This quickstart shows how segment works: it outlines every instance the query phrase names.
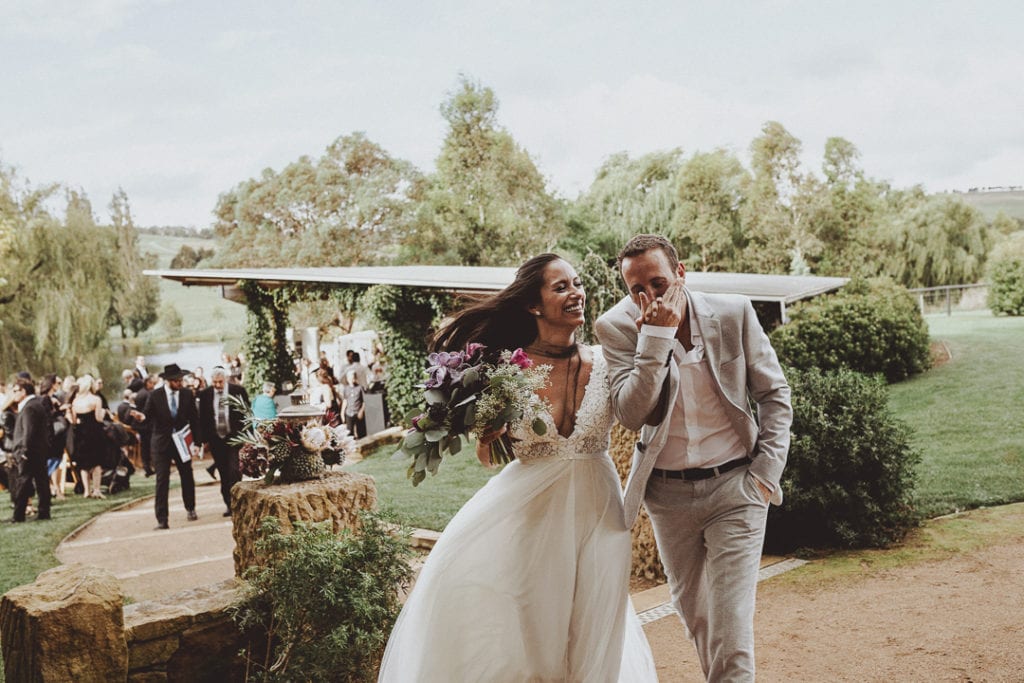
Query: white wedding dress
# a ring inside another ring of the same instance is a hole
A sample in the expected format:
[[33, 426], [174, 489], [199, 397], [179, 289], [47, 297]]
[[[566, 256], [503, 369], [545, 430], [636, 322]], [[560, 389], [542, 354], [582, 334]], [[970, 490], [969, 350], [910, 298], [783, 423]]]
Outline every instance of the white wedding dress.
[[427, 560], [393, 630], [382, 661], [379, 680], [398, 683], [479, 683], [657, 681], [650, 648], [627, 595], [632, 541], [623, 519], [620, 481], [608, 453], [611, 416], [606, 365], [599, 348], [594, 348], [594, 363], [572, 435], [561, 437], [548, 414], [548, 434], [539, 437], [528, 429], [516, 434], [516, 459], [478, 491], [451, 520]]

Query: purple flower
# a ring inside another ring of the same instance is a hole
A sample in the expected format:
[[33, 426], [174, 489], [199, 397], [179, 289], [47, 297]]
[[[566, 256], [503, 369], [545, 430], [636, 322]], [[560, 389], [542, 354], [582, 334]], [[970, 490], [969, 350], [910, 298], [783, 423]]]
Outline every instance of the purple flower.
[[445, 384], [447, 380], [458, 382], [462, 375], [466, 357], [463, 352], [447, 353], [446, 351], [428, 354], [427, 360], [430, 365], [427, 370], [429, 377], [425, 384], [425, 388], [436, 388]]
[[533, 362], [523, 350], [522, 348], [518, 348], [512, 352], [509, 362], [519, 367], [524, 370], [533, 366]]

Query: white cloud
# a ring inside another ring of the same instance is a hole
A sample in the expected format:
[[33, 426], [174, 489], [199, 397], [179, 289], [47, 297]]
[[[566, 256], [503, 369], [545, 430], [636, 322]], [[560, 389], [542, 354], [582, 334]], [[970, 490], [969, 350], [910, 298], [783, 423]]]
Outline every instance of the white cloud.
[[128, 18], [155, 3], [144, 0], [48, 0], [41, 2], [37, 0], [6, 0], [0, 8], [0, 26], [6, 25], [8, 31], [30, 37], [60, 41], [90, 38], [123, 25]]

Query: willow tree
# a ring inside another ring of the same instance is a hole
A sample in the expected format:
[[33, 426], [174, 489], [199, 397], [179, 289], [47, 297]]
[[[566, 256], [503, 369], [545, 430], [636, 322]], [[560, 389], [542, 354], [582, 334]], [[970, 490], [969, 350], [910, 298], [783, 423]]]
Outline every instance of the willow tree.
[[992, 235], [988, 224], [980, 212], [957, 198], [943, 195], [935, 195], [919, 199], [892, 216], [880, 229], [879, 240], [884, 256], [882, 262], [883, 272], [907, 287], [925, 287], [978, 282], [983, 276], [987, 254], [992, 245]]
[[683, 163], [681, 150], [677, 148], [654, 152], [633, 158], [624, 152], [613, 154], [600, 166], [590, 187], [577, 198], [570, 210], [569, 234], [561, 243], [581, 258], [591, 250], [609, 259], [614, 258], [620, 247], [632, 236], [639, 233], [659, 233], [668, 236], [674, 233], [678, 223], [679, 198], [676, 178]]

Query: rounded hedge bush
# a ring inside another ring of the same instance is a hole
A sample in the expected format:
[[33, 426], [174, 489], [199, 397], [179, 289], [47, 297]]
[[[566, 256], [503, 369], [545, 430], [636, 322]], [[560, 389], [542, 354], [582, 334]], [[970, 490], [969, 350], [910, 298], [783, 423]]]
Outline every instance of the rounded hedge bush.
[[815, 368], [826, 370], [846, 368], [869, 374], [881, 374], [890, 382], [899, 381], [928, 368], [930, 364], [929, 338], [926, 324], [912, 296], [902, 287], [887, 279], [853, 280], [838, 292], [795, 305], [790, 312], [790, 321], [771, 332], [772, 343], [781, 361], [788, 365], [802, 369]]
[[1018, 233], [1011, 236], [994, 250], [989, 262], [988, 270], [990, 284], [988, 296], [988, 304], [993, 313], [1017, 316], [1024, 315], [1024, 233]]
[[912, 500], [920, 454], [910, 446], [910, 429], [889, 412], [887, 387], [880, 379], [844, 369], [829, 372], [788, 368], [786, 374], [791, 386], [794, 415], [791, 446], [782, 482], [784, 500], [782, 506], [770, 508], [765, 543], [770, 552], [784, 553], [799, 548], [846, 548], [885, 547], [900, 540], [920, 521]]

